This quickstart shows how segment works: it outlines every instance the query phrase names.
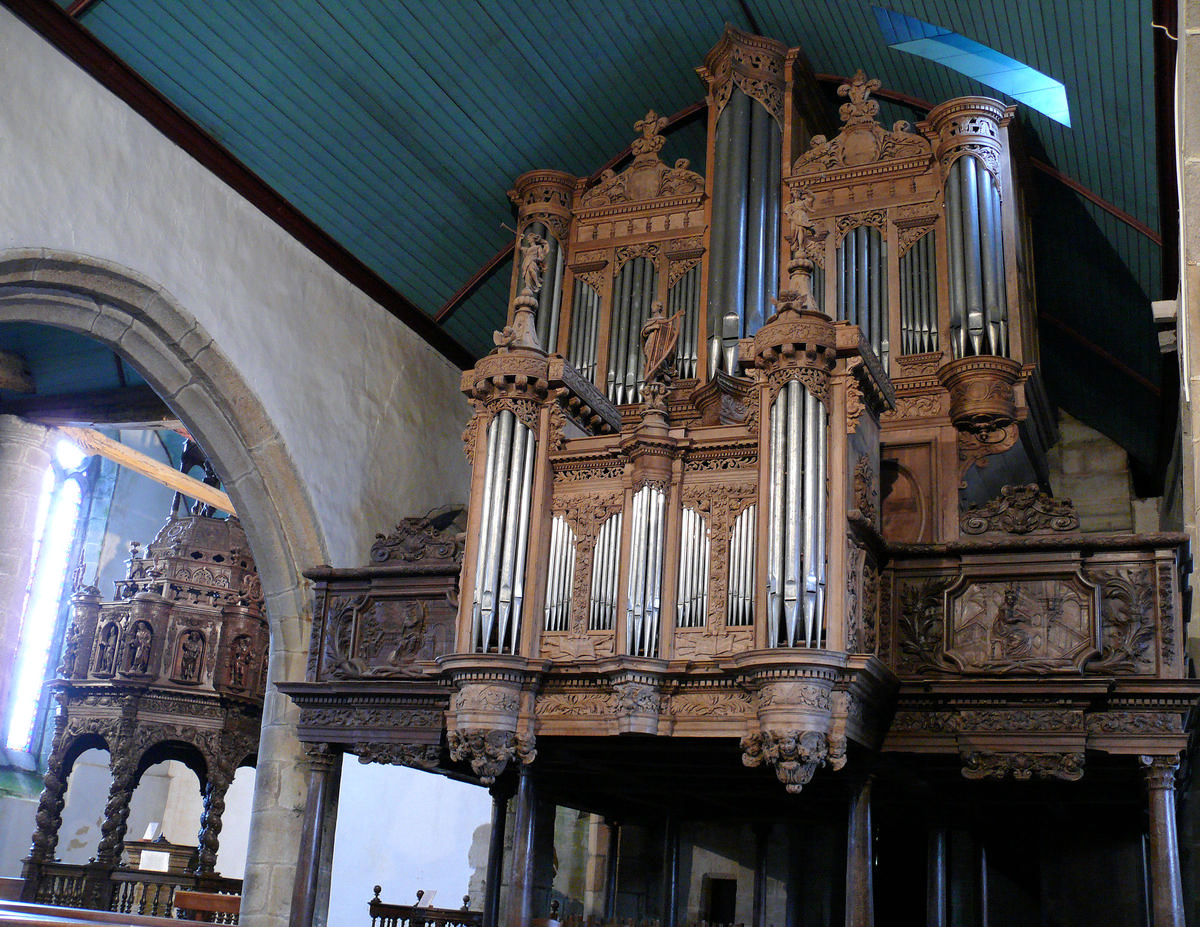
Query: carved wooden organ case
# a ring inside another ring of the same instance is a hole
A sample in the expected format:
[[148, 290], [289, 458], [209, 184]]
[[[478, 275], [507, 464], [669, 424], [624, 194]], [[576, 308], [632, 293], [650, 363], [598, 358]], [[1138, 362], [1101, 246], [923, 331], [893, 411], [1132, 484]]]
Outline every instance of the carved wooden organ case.
[[[703, 178], [684, 161], [663, 162], [663, 123], [652, 111], [637, 124], [631, 164], [590, 184], [557, 171], [529, 171], [515, 182], [518, 241], [507, 326], [461, 384], [475, 411], [463, 437], [473, 470], [464, 546], [442, 568], [445, 579], [462, 556], [456, 614], [439, 599], [439, 641], [394, 666], [377, 667], [366, 643], [396, 624], [406, 592], [364, 587], [357, 571], [322, 572], [309, 683], [281, 686], [302, 705], [301, 738], [343, 744], [364, 758], [379, 758], [493, 780], [514, 763], [533, 763], [540, 740], [626, 734], [738, 739], [745, 765], [770, 765], [789, 791], [799, 791], [818, 770], [879, 749], [960, 755], [972, 775], [1080, 768], [1085, 750], [1166, 756], [1180, 749], [1191, 684], [1184, 681], [1177, 536], [1084, 538], [1072, 509], [1037, 485], [1053, 427], [1040, 387], [1028, 239], [1012, 108], [978, 97], [944, 102], [918, 125], [879, 126], [872, 82], [860, 74], [842, 87], [841, 132], [824, 135], [815, 81], [798, 50], [729, 28], [698, 70], [707, 87], [708, 147]], [[982, 472], [1019, 484], [995, 492]]]

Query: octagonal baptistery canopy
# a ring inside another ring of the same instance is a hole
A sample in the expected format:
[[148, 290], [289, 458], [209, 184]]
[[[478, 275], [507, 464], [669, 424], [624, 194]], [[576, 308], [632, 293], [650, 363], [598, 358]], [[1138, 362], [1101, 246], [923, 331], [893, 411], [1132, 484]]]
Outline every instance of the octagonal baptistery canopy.
[[79, 587], [72, 598], [73, 614], [56, 680], [52, 684], [60, 706], [29, 862], [30, 870], [54, 859], [67, 780], [76, 758], [89, 748], [108, 749], [112, 779], [96, 860], [113, 867], [121, 863], [129, 801], [144, 771], [168, 757], [181, 760], [197, 774], [205, 800], [195, 872], [203, 875], [214, 871], [225, 794], [238, 767], [256, 763], [269, 641], [261, 587], [243, 527], [236, 517], [220, 518], [202, 514], [171, 515], [145, 550], [131, 543], [126, 577], [117, 581], [114, 601], [104, 602], [96, 586]]

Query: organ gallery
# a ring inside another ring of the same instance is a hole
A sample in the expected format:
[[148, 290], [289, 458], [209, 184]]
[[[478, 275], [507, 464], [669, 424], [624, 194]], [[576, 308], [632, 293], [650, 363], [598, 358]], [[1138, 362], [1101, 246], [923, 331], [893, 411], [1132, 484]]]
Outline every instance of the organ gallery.
[[[839, 118], [830, 121], [802, 52], [728, 27], [698, 70], [708, 95], [705, 163], [666, 158], [666, 122], [640, 100], [628, 162], [591, 182], [548, 168], [515, 179], [516, 243], [507, 324], [461, 384], [474, 412], [463, 437], [473, 474], [466, 513], [408, 521], [375, 545], [371, 566], [318, 571], [308, 681], [281, 685], [302, 708], [300, 731], [314, 758], [305, 858], [318, 860], [326, 758], [339, 752], [441, 772], [490, 787], [497, 804], [483, 922], [515, 924], [550, 915], [546, 815], [556, 806], [602, 815], [608, 845], [599, 903], [567, 898], [566, 914], [684, 924], [691, 910], [712, 921], [719, 877], [698, 874], [702, 849], [738, 858], [751, 876], [734, 887], [752, 924], [1024, 924], [1052, 914], [1062, 924], [1183, 922], [1172, 793], [1195, 683], [1185, 677], [1183, 535], [1089, 532], [1068, 500], [1051, 495], [1046, 453], [1058, 437], [1041, 379], [1020, 112], [981, 96], [943, 101], [920, 123], [880, 124], [876, 82], [860, 72], [839, 88]], [[515, 802], [511, 852], [503, 854], [503, 808]], [[886, 886], [890, 911], [875, 911], [873, 887]]]

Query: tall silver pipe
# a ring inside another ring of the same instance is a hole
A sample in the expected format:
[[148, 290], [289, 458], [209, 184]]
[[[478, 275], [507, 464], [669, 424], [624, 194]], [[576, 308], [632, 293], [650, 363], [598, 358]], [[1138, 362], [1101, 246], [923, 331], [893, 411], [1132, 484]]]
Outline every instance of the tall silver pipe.
[[569, 361], [577, 370], [581, 369], [583, 317], [582, 319], [583, 286], [582, 282], [577, 280], [574, 286], [574, 291], [572, 295], [572, 305], [571, 318], [568, 335], [568, 342], [566, 354]]
[[713, 205], [710, 235], [708, 304], [706, 308], [707, 323], [706, 328], [709, 347], [709, 376], [713, 377], [719, 368], [721, 349], [721, 320], [728, 304], [729, 257], [731, 228], [728, 216], [727, 199], [733, 195], [730, 189], [730, 176], [732, 161], [732, 152], [735, 142], [733, 111], [728, 104], [717, 118], [712, 191]]
[[993, 183], [991, 191], [993, 204], [993, 213], [997, 230], [993, 238], [993, 244], [995, 255], [993, 262], [998, 270], [997, 292], [999, 341], [997, 353], [1005, 357], [1009, 356], [1009, 327], [1007, 313], [1007, 291], [1003, 236], [1003, 225], [999, 190]]
[[[488, 542], [492, 535], [490, 527], [492, 516], [492, 502], [497, 489], [494, 485], [494, 476], [497, 465], [497, 454], [500, 429], [495, 416], [488, 425], [483, 494], [480, 501], [481, 509], [481, 518], [479, 532], [480, 547], [477, 555], [472, 610], [471, 648], [479, 649], [482, 630], [483, 586], [486, 567], [490, 555]], [[486, 638], [483, 643], [486, 649]]]
[[562, 532], [561, 519], [556, 515], [551, 522], [549, 553], [547, 565], [547, 580], [545, 597], [543, 627], [547, 630], [557, 630], [557, 609], [559, 582], [559, 573], [562, 567], [561, 560]]
[[804, 634], [806, 646], [812, 647], [816, 616], [817, 578], [818, 483], [819, 467], [817, 462], [818, 448], [818, 402], [809, 391], [803, 390], [804, 414], [803, 440], [801, 446], [805, 464], [803, 475], [803, 604]]
[[785, 472], [784, 467], [786, 447], [785, 442], [785, 425], [787, 405], [787, 389], [781, 389], [771, 407], [770, 416], [770, 501], [768, 541], [768, 630], [771, 646], [778, 644], [783, 612], [783, 573]]
[[600, 295], [596, 290], [585, 284], [585, 304], [587, 316], [587, 323], [585, 328], [583, 361], [581, 368], [589, 381], [594, 380], [596, 371], [598, 331], [600, 316]]
[[498, 607], [500, 562], [502, 558], [501, 545], [506, 521], [505, 512], [516, 419], [512, 412], [502, 411], [492, 420], [499, 431], [496, 452], [496, 461], [491, 492], [491, 510], [488, 534], [485, 540], [487, 554], [484, 564], [481, 601], [482, 619], [482, 648], [485, 652], [490, 646]]
[[742, 336], [748, 335], [758, 330], [765, 320], [765, 303], [769, 245], [768, 188], [770, 184], [770, 139], [769, 124], [774, 121], [770, 113], [760, 105], [751, 105], [751, 112], [747, 190], [747, 236], [745, 297]]
[[745, 608], [745, 617], [744, 624], [753, 625], [755, 617], [755, 605], [757, 537], [757, 504], [751, 504], [743, 515], [744, 531], [747, 537], [747, 555], [743, 569], [743, 597]]
[[691, 591], [689, 574], [693, 541], [691, 517], [691, 510], [684, 507], [681, 513], [680, 526], [680, 556], [678, 572], [676, 607], [676, 627], [689, 627], [689, 596]]
[[[768, 228], [766, 254], [767, 258], [765, 276], [764, 312], [767, 317], [773, 310], [773, 302], [777, 296], [780, 276], [779, 258], [780, 252], [782, 200], [781, 165], [782, 153], [781, 132], [779, 124], [772, 118], [767, 121], [769, 162], [766, 191]], [[746, 331], [747, 335], [753, 335], [756, 331]]]
[[520, 632], [522, 624], [526, 570], [526, 560], [531, 512], [533, 471], [536, 454], [536, 437], [532, 431], [524, 429], [528, 432], [523, 453], [524, 458], [517, 499], [518, 505], [518, 517], [516, 521], [517, 543], [513, 568], [514, 572], [509, 647], [509, 652], [519, 653]]
[[816, 491], [811, 504], [816, 510], [816, 525], [812, 561], [815, 565], [816, 585], [814, 630], [814, 646], [822, 646], [824, 638], [824, 607], [826, 583], [827, 517], [828, 424], [828, 417], [822, 404], [813, 396], [812, 405], [817, 424], [815, 453], [817, 466]]
[[514, 524], [521, 516], [522, 477], [525, 459], [525, 448], [528, 432], [526, 427], [520, 424], [514, 428], [513, 444], [504, 513], [505, 529], [500, 564], [500, 578], [497, 604], [498, 636], [501, 652], [506, 641], [514, 599], [517, 548], [519, 541], [519, 532], [514, 530]]
[[786, 491], [784, 588], [786, 635], [789, 647], [795, 643], [802, 601], [803, 565], [803, 504], [802, 496], [804, 401], [805, 391], [798, 380], [790, 380], [787, 385], [788, 401], [786, 431]]
[[631, 524], [631, 534], [629, 572], [627, 587], [627, 653], [637, 653], [636, 642], [640, 640], [643, 620], [643, 603], [640, 592], [644, 591], [646, 505], [645, 486], [633, 497], [633, 510]]
[[984, 343], [985, 327], [984, 321], [982, 276], [980, 262], [980, 231], [977, 174], [974, 158], [968, 157], [958, 159], [964, 165], [959, 175], [961, 184], [960, 201], [963, 218], [963, 247], [962, 251], [966, 296], [966, 307], [967, 323], [973, 354], [989, 353]]
[[637, 337], [643, 323], [644, 288], [647, 262], [641, 258], [634, 258], [629, 264], [633, 266], [629, 307], [629, 331], [625, 348], [625, 362], [624, 377], [626, 402], [638, 402], [637, 382], [639, 371], [640, 338]]
[[835, 283], [837, 310], [837, 318], [844, 320], [850, 320], [850, 308], [847, 304], [847, 250], [852, 240], [852, 233], [848, 233], [836, 249], [836, 260]]
[[606, 581], [606, 562], [607, 556], [606, 537], [609, 521], [606, 519], [597, 535], [593, 551], [591, 584], [589, 595], [589, 630], [595, 630], [602, 629], [605, 625], [603, 618], [604, 606], [603, 597]]
[[740, 563], [741, 559], [740, 540], [740, 522], [735, 519], [730, 528], [729, 553], [727, 559], [727, 594], [726, 623], [732, 626], [736, 624], [740, 603]]
[[641, 331], [649, 319], [652, 305], [657, 294], [657, 268], [652, 259], [643, 259], [643, 276], [637, 328], [631, 341], [630, 352], [634, 360], [633, 367], [633, 378], [636, 385], [634, 396], [636, 401], [642, 401], [642, 375], [644, 371], [644, 361], [642, 347]]
[[610, 334], [608, 349], [606, 382], [608, 386], [607, 394], [611, 401], [619, 403], [623, 401], [624, 389], [623, 377], [624, 361], [622, 350], [628, 334], [628, 299], [630, 280], [630, 271], [628, 261], [618, 272], [613, 283], [613, 294], [611, 302]]
[[647, 610], [646, 615], [647, 644], [644, 648], [645, 656], [657, 656], [662, 598], [661, 594], [664, 536], [665, 495], [662, 491], [653, 490], [650, 499], [651, 519], [648, 537], [648, 579], [646, 591]]
[[882, 302], [881, 290], [884, 277], [881, 258], [882, 254], [881, 237], [873, 228], [866, 227], [864, 231], [867, 247], [868, 257], [867, 261], [868, 275], [867, 285], [870, 338], [870, 342], [877, 355], [882, 357], [884, 337], [883, 331]]
[[960, 158], [952, 165], [945, 187], [945, 210], [947, 234], [947, 246], [949, 265], [949, 293], [951, 345], [955, 359], [967, 356], [966, 301], [966, 287], [964, 268], [961, 200], [959, 176], [964, 158]]
[[993, 213], [993, 182], [990, 174], [980, 162], [975, 165], [979, 218], [980, 238], [979, 245], [982, 281], [982, 292], [986, 338], [986, 353], [999, 354], [999, 323], [1000, 319], [998, 285], [1001, 268], [996, 265], [995, 237], [999, 234], [998, 215]]
[[854, 230], [855, 244], [855, 293], [856, 323], [862, 327], [869, 343], [875, 346], [875, 333], [872, 327], [873, 321], [870, 314], [870, 278], [871, 268], [868, 227], [860, 226]]

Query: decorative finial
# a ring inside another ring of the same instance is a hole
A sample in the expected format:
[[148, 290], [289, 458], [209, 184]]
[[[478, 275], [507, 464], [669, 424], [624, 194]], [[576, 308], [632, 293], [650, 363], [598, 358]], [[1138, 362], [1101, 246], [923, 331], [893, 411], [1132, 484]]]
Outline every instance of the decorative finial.
[[656, 158], [665, 143], [665, 138], [659, 133], [666, 128], [669, 122], [668, 117], [659, 117], [654, 110], [650, 110], [643, 119], [634, 124], [634, 128], [642, 133], [642, 137], [634, 140], [631, 145], [631, 150], [635, 157], [639, 159], [648, 156]]
[[839, 110], [840, 117], [847, 126], [874, 122], [879, 110], [879, 105], [877, 101], [869, 99], [870, 94], [882, 87], [878, 79], [867, 79], [863, 69], [858, 69], [850, 83], [840, 85], [837, 91], [839, 96], [850, 97], [850, 102], [842, 105]]

